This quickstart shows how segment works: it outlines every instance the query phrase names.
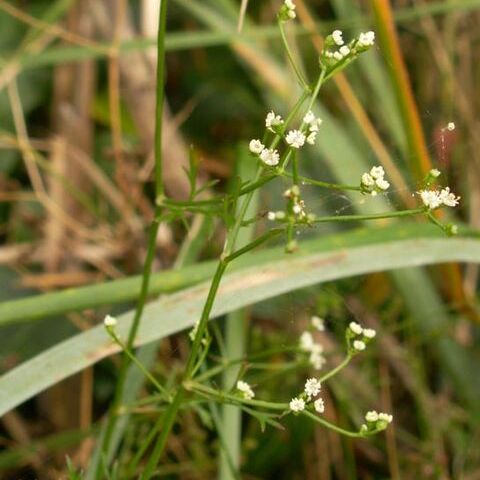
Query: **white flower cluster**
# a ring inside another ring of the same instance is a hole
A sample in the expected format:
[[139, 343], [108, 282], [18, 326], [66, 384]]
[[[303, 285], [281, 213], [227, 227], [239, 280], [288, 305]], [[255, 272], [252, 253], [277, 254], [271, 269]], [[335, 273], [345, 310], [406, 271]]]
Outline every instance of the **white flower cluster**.
[[305, 408], [305, 402], [302, 398], [296, 397], [290, 401], [289, 406], [291, 411], [295, 413], [302, 412]]
[[282, 195], [289, 200], [291, 210], [297, 219], [301, 220], [305, 219], [307, 215], [305, 209], [305, 202], [301, 199], [300, 195], [300, 191], [299, 186], [295, 185], [288, 189]]
[[315, 145], [316, 137], [318, 133], [319, 129], [323, 122], [323, 120], [315, 116], [312, 111], [308, 111], [306, 115], [304, 116], [303, 121], [308, 127], [308, 134], [305, 141], [311, 145]]
[[263, 163], [269, 166], [274, 166], [278, 165], [280, 158], [278, 151], [274, 149], [269, 149], [264, 146], [259, 139], [252, 139], [249, 144], [249, 150], [253, 153], [259, 156]]
[[280, 10], [280, 18], [285, 21], [296, 18], [296, 11], [295, 13], [296, 6], [293, 0], [285, 0], [283, 5], [281, 9]]
[[326, 331], [325, 330], [325, 320], [315, 315], [311, 317], [311, 324], [313, 328], [320, 332]]
[[309, 362], [315, 370], [321, 370], [326, 362], [323, 352], [324, 351], [323, 346], [319, 343], [315, 342], [314, 338], [311, 332], [305, 330], [300, 337], [300, 348], [305, 352], [309, 353]]
[[361, 432], [366, 432], [374, 430], [382, 430], [386, 428], [393, 420], [393, 416], [391, 414], [383, 413], [379, 413], [374, 410], [366, 413], [365, 418], [367, 424], [363, 424], [361, 428]]
[[373, 31], [369, 31], [364, 33], [360, 33], [357, 43], [358, 46], [363, 47], [369, 47], [374, 45], [375, 38], [375, 34]]
[[236, 384], [236, 389], [239, 391], [243, 398], [250, 400], [254, 398], [255, 394], [251, 387], [247, 382], [240, 380], [238, 380]]
[[[289, 406], [290, 410], [295, 413], [299, 413], [305, 409], [307, 405], [307, 402], [311, 402], [315, 397], [317, 397], [321, 390], [321, 384], [319, 380], [315, 378], [308, 378], [305, 383], [304, 390], [300, 396], [294, 398], [290, 401]], [[313, 403], [313, 407], [317, 413], [323, 413], [325, 409], [324, 402], [322, 398], [317, 398]]]
[[353, 349], [353, 353], [357, 353], [361, 351], [365, 350], [367, 343], [376, 336], [376, 330], [368, 328], [364, 328], [359, 324], [355, 322], [350, 322], [347, 331], [347, 337], [353, 339], [352, 345]]
[[372, 196], [376, 196], [378, 192], [386, 191], [390, 187], [390, 183], [384, 179], [385, 173], [383, 167], [379, 166], [373, 166], [369, 173], [364, 173], [361, 178], [361, 187], [363, 192], [371, 194]]
[[440, 191], [436, 190], [422, 190], [418, 192], [419, 195], [425, 207], [429, 209], [435, 209], [443, 205], [450, 207], [454, 207], [458, 205], [460, 197], [455, 196], [455, 194], [451, 192], [449, 187], [446, 187]]
[[280, 115], [275, 114], [275, 112], [271, 111], [267, 114], [265, 121], [265, 125], [267, 129], [274, 133], [276, 133], [279, 127], [284, 124], [284, 121]]
[[286, 213], [283, 211], [276, 211], [278, 212], [269, 211], [267, 214], [267, 216], [268, 220], [273, 221], [277, 220], [281, 221], [285, 220], [286, 216]]
[[374, 43], [375, 37], [375, 33], [372, 31], [361, 33], [358, 38], [351, 41], [349, 45], [345, 45], [343, 38], [343, 32], [340, 30], [335, 30], [327, 37], [326, 46], [335, 46], [340, 47], [335, 51], [325, 50], [324, 53], [325, 58], [337, 62], [341, 61], [349, 56], [353, 56], [371, 47]]
[[109, 328], [111, 329], [115, 328], [117, 324], [117, 320], [115, 317], [108, 315], [106, 315], [104, 319], [104, 325], [108, 330]]
[[299, 149], [300, 148], [304, 145], [306, 138], [305, 134], [303, 133], [299, 130], [290, 130], [287, 134], [285, 138], [286, 141], [288, 145], [289, 145], [293, 148]]

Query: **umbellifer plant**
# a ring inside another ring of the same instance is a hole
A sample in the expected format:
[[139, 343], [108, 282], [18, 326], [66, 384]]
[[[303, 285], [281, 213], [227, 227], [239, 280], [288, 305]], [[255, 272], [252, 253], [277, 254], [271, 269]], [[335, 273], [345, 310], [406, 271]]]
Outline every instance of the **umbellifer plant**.
[[[162, 182], [161, 157], [161, 114], [163, 102], [164, 42], [166, 15], [166, 1], [161, 2], [158, 42], [157, 100], [156, 169], [156, 216], [151, 229], [149, 247], [144, 269], [142, 290], [129, 336], [125, 341], [116, 334], [116, 318], [108, 316], [104, 320], [106, 331], [125, 353], [108, 422], [102, 441], [102, 450], [106, 455], [118, 413], [128, 364], [135, 363], [158, 392], [154, 401], [163, 405], [163, 411], [127, 467], [127, 479], [138, 474], [138, 466], [148, 450], [148, 457], [139, 478], [150, 479], [154, 473], [180, 409], [197, 401], [231, 404], [256, 417], [264, 424], [278, 425], [286, 415], [304, 416], [340, 434], [360, 438], [369, 437], [385, 429], [392, 421], [392, 414], [368, 411], [364, 422], [357, 431], [349, 431], [324, 419], [325, 404], [321, 396], [322, 384], [338, 373], [374, 339], [376, 332], [355, 322], [348, 323], [345, 335], [345, 359], [329, 371], [305, 379], [303, 389], [296, 397], [280, 402], [257, 398], [253, 388], [241, 374], [232, 387], [223, 391], [211, 385], [210, 379], [232, 365], [235, 360], [229, 360], [212, 367], [209, 363], [209, 351], [213, 341], [208, 324], [220, 284], [229, 265], [239, 257], [275, 238], [284, 240], [286, 253], [293, 254], [300, 247], [294, 235], [297, 231], [320, 223], [376, 220], [386, 218], [423, 215], [449, 235], [456, 234], [456, 225], [442, 223], [434, 214], [437, 209], [457, 206], [459, 199], [448, 188], [435, 188], [440, 172], [435, 169], [429, 172], [418, 195], [419, 207], [411, 209], [367, 215], [342, 215], [319, 217], [309, 210], [302, 196], [302, 185], [310, 185], [323, 189], [339, 191], [355, 191], [364, 196], [384, 195], [390, 187], [383, 167], [375, 166], [350, 185], [336, 184], [301, 176], [301, 151], [314, 144], [322, 132], [322, 121], [315, 113], [315, 105], [324, 83], [374, 46], [375, 35], [372, 31], [364, 32], [347, 42], [339, 29], [326, 37], [318, 62], [318, 73], [313, 82], [306, 80], [295, 62], [284, 31], [284, 24], [296, 18], [294, 0], [285, 0], [278, 14], [278, 23], [285, 50], [302, 91], [294, 106], [285, 118], [273, 111], [267, 112], [264, 127], [258, 137], [247, 141], [252, 160], [257, 166], [255, 177], [249, 181], [240, 181], [232, 193], [200, 200], [196, 182], [197, 166], [193, 153], [189, 173], [191, 191], [189, 200], [179, 201], [168, 198], [164, 193]], [[200, 318], [190, 332], [191, 346], [186, 365], [176, 385], [166, 387], [138, 360], [132, 348], [145, 303], [159, 222], [186, 218], [187, 211], [220, 218], [225, 223], [226, 237]], [[259, 219], [245, 218], [255, 191], [278, 179], [291, 183], [283, 193], [285, 209], [267, 212], [270, 228], [245, 246], [236, 247], [241, 228]], [[297, 351], [305, 354], [312, 369], [320, 372], [326, 363], [321, 344], [315, 341], [314, 332], [325, 328], [323, 320], [314, 316], [309, 329], [301, 335]]]

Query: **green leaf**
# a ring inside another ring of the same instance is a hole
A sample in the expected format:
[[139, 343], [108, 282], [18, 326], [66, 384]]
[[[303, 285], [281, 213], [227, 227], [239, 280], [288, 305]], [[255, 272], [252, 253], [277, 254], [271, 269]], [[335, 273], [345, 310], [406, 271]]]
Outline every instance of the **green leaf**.
[[[287, 292], [323, 282], [373, 272], [452, 261], [479, 263], [480, 259], [480, 242], [477, 234], [472, 232], [453, 238], [446, 238], [432, 226], [419, 224], [405, 224], [379, 229], [365, 229], [303, 242], [300, 253], [292, 256], [283, 255], [281, 247], [246, 255], [238, 270], [231, 271], [223, 280], [213, 311], [212, 318]], [[0, 378], [0, 416], [48, 387], [118, 351], [118, 347], [111, 342], [102, 324], [58, 344], [12, 370]], [[176, 333], [192, 326], [198, 319], [210, 284], [206, 282], [191, 288], [164, 297], [147, 305], [138, 333], [136, 345], [142, 345]], [[480, 385], [460, 374], [464, 383], [462, 393], [472, 398], [480, 396]], [[134, 313], [128, 312], [119, 317], [118, 332], [121, 337], [126, 338]], [[452, 362], [452, 368], [462, 368]], [[450, 347], [459, 347], [451, 341]], [[444, 342], [437, 342], [443, 349]]]

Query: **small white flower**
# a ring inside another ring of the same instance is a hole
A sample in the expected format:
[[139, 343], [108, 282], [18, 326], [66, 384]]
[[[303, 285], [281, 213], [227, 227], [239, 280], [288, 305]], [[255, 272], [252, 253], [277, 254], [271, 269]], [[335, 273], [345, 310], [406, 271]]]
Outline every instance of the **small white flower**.
[[315, 117], [316, 118], [313, 112], [312, 111], [308, 111], [305, 115], [303, 119], [303, 122], [307, 124], [309, 124], [315, 121]]
[[378, 420], [379, 420], [383, 421], [387, 423], [391, 423], [393, 419], [393, 416], [389, 414], [385, 413], [379, 413], [378, 416]]
[[291, 400], [289, 404], [290, 410], [293, 412], [300, 412], [304, 410], [305, 408], [305, 402], [303, 399], [296, 397]]
[[429, 173], [432, 177], [437, 178], [441, 175], [441, 174], [440, 170], [436, 169], [431, 169]]
[[374, 329], [366, 328], [368, 329], [363, 329], [363, 335], [367, 338], [371, 339], [375, 337], [376, 336], [376, 332]]
[[318, 398], [314, 403], [314, 408], [316, 412], [320, 413], [324, 413], [325, 409], [324, 402], [322, 398]]
[[338, 61], [342, 60], [343, 59], [343, 55], [338, 51], [337, 51], [333, 53], [333, 58]]
[[321, 385], [319, 381], [315, 378], [311, 378], [306, 381], [305, 385], [304, 390], [309, 400], [312, 396], [313, 397], [317, 396], [321, 389]]
[[286, 136], [285, 139], [286, 141], [291, 147], [296, 148], [300, 148], [304, 145], [305, 141], [305, 136], [301, 131], [297, 130], [290, 130]]
[[104, 319], [104, 326], [108, 328], [112, 328], [116, 326], [117, 324], [117, 320], [115, 317], [108, 315], [106, 315]]
[[284, 220], [286, 216], [286, 215], [284, 211], [277, 211], [276, 213], [275, 211], [275, 216], [277, 220]]
[[316, 354], [322, 354], [324, 350], [323, 346], [319, 343], [314, 342], [312, 346], [310, 347], [309, 351]]
[[273, 221], [276, 219], [276, 216], [275, 212], [271, 211], [269, 211], [267, 215], [268, 220]]
[[280, 115], [276, 115], [273, 111], [270, 111], [267, 115], [265, 121], [266, 128], [272, 131], [274, 131], [273, 127], [281, 126], [284, 122], [281, 116]]
[[353, 343], [354, 350], [361, 351], [365, 350], [366, 346], [364, 342], [360, 340], [355, 340]]
[[311, 351], [312, 349], [315, 344], [313, 337], [311, 333], [307, 331], [305, 331], [301, 334], [300, 339], [300, 348], [306, 351]]
[[420, 196], [423, 203], [427, 208], [432, 209], [438, 208], [442, 203], [442, 201], [438, 192], [433, 190], [423, 190], [417, 193], [420, 195]]
[[451, 192], [449, 187], [446, 187], [440, 191], [439, 197], [442, 203], [447, 206], [452, 207], [454, 207], [458, 205], [460, 198], [461, 197], [457, 197]]
[[242, 393], [242, 395], [245, 399], [249, 400], [253, 398], [254, 398], [255, 395], [251, 387], [248, 383], [241, 380], [238, 380], [236, 386], [237, 390]]
[[375, 183], [375, 181], [373, 177], [368, 173], [364, 173], [361, 178], [361, 182], [364, 186], [369, 187], [374, 185]]
[[318, 132], [321, 125], [322, 125], [323, 121], [321, 118], [317, 118], [312, 122], [310, 123], [309, 127], [309, 131], [312, 132]]
[[372, 46], [374, 43], [375, 38], [375, 34], [373, 31], [369, 31], [364, 33], [360, 33], [358, 40], [358, 45], [364, 47]]
[[365, 416], [365, 420], [368, 422], [376, 422], [379, 418], [379, 414], [375, 411], [369, 411]]
[[285, 0], [284, 3], [287, 8], [291, 10], [295, 10], [296, 6], [293, 1], [294, 0]]
[[314, 369], [318, 371], [322, 369], [326, 362], [326, 360], [322, 353], [317, 351], [312, 351], [309, 358], [309, 363], [312, 365], [313, 369]]
[[454, 122], [449, 122], [447, 126], [447, 128], [450, 132], [451, 131], [455, 130], [456, 127]]
[[357, 335], [361, 335], [363, 333], [363, 329], [360, 324], [357, 323], [352, 321], [349, 325], [349, 328], [353, 333]]
[[290, 9], [288, 11], [288, 16], [290, 19], [294, 19], [296, 18], [296, 14], [294, 10]]
[[333, 58], [333, 52], [327, 50], [326, 52], [325, 50], [325, 56], [328, 58]]
[[315, 144], [317, 133], [317, 131], [311, 131], [308, 136], [306, 140], [308, 144], [313, 145]]
[[340, 46], [344, 44], [344, 41], [342, 37], [343, 36], [343, 32], [340, 30], [336, 30], [332, 32], [331, 36], [336, 45]]
[[303, 211], [302, 207], [299, 204], [295, 204], [292, 209], [294, 214], [298, 215]]
[[370, 193], [372, 197], [373, 197], [377, 196], [378, 192], [376, 190], [372, 190], [374, 191], [370, 191], [372, 192]]
[[345, 45], [340, 47], [339, 52], [344, 56], [345, 56], [349, 55], [350, 51], [350, 48], [347, 46]]
[[379, 178], [375, 180], [375, 183], [378, 188], [385, 191], [386, 190], [390, 187], [390, 183], [383, 178]]
[[384, 177], [385, 173], [383, 167], [379, 166], [374, 166], [370, 171], [370, 175], [375, 179], [379, 179]]
[[278, 165], [280, 157], [277, 151], [278, 150], [275, 150], [264, 148], [260, 154], [260, 158], [265, 164], [270, 166], [274, 166]]
[[265, 148], [265, 147], [261, 142], [260, 140], [256, 139], [252, 139], [249, 144], [249, 149], [252, 153], [256, 154], [260, 154]]
[[324, 319], [321, 318], [317, 316], [312, 316], [311, 319], [311, 323], [314, 328], [319, 331], [325, 331], [325, 324]]

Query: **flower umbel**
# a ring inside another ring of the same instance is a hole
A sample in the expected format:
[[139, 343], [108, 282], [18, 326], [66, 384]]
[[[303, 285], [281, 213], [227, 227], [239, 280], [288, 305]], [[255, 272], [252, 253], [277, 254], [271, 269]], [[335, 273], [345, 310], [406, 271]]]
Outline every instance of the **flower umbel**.
[[317, 396], [321, 389], [321, 385], [319, 381], [315, 378], [311, 378], [307, 380], [305, 384], [304, 391], [307, 396], [309, 400], [313, 397]]
[[267, 115], [265, 121], [265, 125], [267, 129], [275, 133], [277, 130], [284, 122], [281, 116], [276, 114], [272, 111], [270, 111]]
[[295, 413], [299, 413], [305, 409], [305, 402], [302, 398], [296, 397], [290, 401], [289, 406], [290, 410]]
[[380, 192], [386, 191], [390, 187], [390, 183], [384, 179], [385, 172], [382, 166], [376, 166], [371, 168], [370, 172], [363, 174], [361, 178], [361, 182], [360, 186], [363, 193], [367, 193], [373, 196], [377, 195]]
[[265, 148], [265, 147], [260, 140], [256, 139], [252, 139], [249, 144], [249, 149], [252, 153], [256, 154], [260, 154]]
[[280, 156], [277, 150], [269, 149], [266, 148], [262, 150], [260, 154], [260, 158], [263, 162], [264, 163], [269, 166], [274, 166], [278, 165], [280, 158]]
[[104, 326], [107, 328], [112, 328], [116, 327], [117, 323], [117, 319], [115, 317], [108, 315], [106, 315], [104, 319]]
[[296, 6], [293, 0], [285, 0], [280, 10], [279, 15], [280, 20], [285, 21], [291, 20], [296, 18], [296, 11], [295, 13]]
[[297, 130], [290, 130], [287, 134], [285, 138], [286, 142], [293, 148], [299, 149], [300, 148], [304, 145], [306, 138], [304, 134], [301, 131]]
[[241, 394], [245, 399], [249, 400], [255, 397], [255, 394], [251, 387], [247, 382], [240, 380], [238, 380], [236, 384], [236, 388]]

